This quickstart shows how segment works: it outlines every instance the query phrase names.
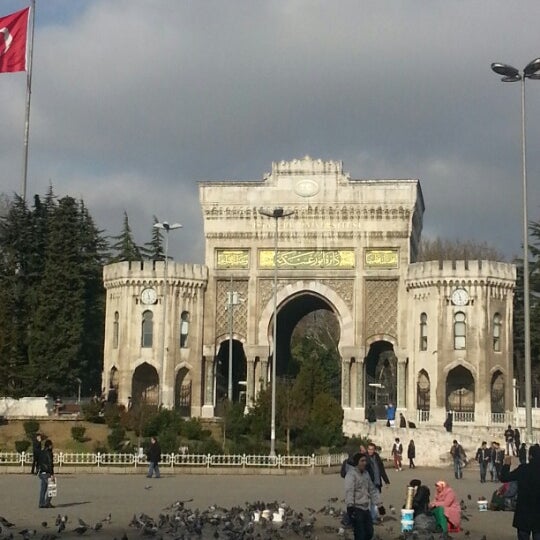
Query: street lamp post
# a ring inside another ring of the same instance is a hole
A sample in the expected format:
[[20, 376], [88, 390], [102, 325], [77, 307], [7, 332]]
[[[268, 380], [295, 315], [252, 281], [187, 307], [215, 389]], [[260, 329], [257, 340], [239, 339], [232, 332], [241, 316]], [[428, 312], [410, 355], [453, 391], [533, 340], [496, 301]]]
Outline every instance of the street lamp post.
[[227, 307], [229, 319], [229, 339], [228, 362], [228, 399], [231, 403], [233, 399], [233, 326], [234, 316], [233, 314], [234, 308], [239, 302], [238, 292], [233, 290], [233, 278], [231, 274], [230, 283], [230, 289], [227, 294]]
[[277, 293], [278, 271], [278, 223], [280, 218], [284, 218], [293, 214], [293, 211], [286, 211], [281, 207], [277, 207], [270, 211], [259, 208], [259, 213], [264, 216], [275, 219], [274, 246], [274, 269], [273, 322], [273, 346], [271, 380], [272, 385], [271, 400], [271, 429], [270, 452], [270, 456], [275, 457], [276, 421], [276, 382], [277, 330]]
[[161, 347], [160, 377], [159, 386], [159, 406], [164, 405], [164, 393], [166, 366], [166, 329], [167, 307], [168, 279], [168, 248], [169, 232], [182, 227], [182, 225], [178, 223], [174, 223], [171, 225], [166, 221], [153, 224], [155, 228], [163, 229], [165, 233], [164, 266], [163, 300], [162, 313], [162, 324]]
[[491, 68], [494, 72], [502, 76], [502, 82], [516, 82], [521, 81], [521, 128], [522, 158], [523, 234], [523, 283], [524, 305], [524, 350], [525, 372], [525, 414], [526, 436], [527, 442], [532, 442], [532, 388], [531, 365], [530, 326], [530, 307], [529, 266], [528, 262], [529, 256], [528, 227], [527, 186], [526, 151], [525, 104], [525, 79], [540, 79], [540, 58], [536, 58], [525, 67], [522, 72], [510, 65], [499, 63], [492, 63]]

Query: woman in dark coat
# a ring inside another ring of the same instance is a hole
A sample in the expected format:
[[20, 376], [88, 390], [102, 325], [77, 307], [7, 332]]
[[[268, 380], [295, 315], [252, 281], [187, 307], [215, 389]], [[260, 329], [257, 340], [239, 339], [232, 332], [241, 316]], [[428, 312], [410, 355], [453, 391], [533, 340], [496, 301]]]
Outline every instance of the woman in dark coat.
[[540, 540], [540, 446], [537, 444], [530, 447], [529, 452], [529, 464], [521, 464], [514, 470], [510, 472], [511, 456], [506, 456], [501, 471], [501, 481], [506, 482], [517, 481], [518, 485], [518, 492], [517, 496], [516, 509], [514, 514], [513, 525], [517, 530], [517, 534], [518, 540], [529, 540], [532, 534], [533, 540]]
[[414, 464], [415, 454], [415, 445], [414, 440], [410, 440], [407, 450], [407, 456], [409, 460], [409, 468], [415, 468], [415, 462]]

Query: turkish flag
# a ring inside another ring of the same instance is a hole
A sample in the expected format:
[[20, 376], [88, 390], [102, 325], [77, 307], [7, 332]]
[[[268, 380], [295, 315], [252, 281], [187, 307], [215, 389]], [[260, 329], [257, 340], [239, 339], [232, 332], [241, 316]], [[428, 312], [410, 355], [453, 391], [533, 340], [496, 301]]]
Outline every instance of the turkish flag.
[[11, 72], [26, 71], [27, 64], [26, 53], [28, 21], [30, 7], [4, 17], [0, 17], [0, 73], [5, 72]]

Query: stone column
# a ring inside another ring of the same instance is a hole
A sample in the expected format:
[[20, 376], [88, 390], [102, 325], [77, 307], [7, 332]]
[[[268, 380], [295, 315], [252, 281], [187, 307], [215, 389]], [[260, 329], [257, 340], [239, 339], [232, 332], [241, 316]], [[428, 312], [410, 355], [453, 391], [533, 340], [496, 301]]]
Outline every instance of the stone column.
[[400, 361], [398, 358], [397, 367], [397, 408], [406, 408], [406, 361]]
[[268, 384], [268, 360], [265, 358], [261, 358], [261, 363], [260, 361], [261, 369], [260, 378], [262, 382], [262, 385], [265, 386]]
[[351, 404], [350, 395], [350, 359], [343, 358], [342, 361], [342, 406], [345, 407], [350, 408]]
[[247, 372], [246, 375], [246, 407], [249, 409], [252, 405], [255, 398], [256, 393], [255, 384], [255, 359], [248, 359], [246, 363]]
[[201, 415], [204, 418], [212, 418], [214, 415], [214, 371], [215, 361], [213, 357], [203, 356], [204, 390], [204, 403], [202, 408]]
[[356, 371], [356, 407], [360, 408], [364, 407], [364, 398], [365, 394], [364, 385], [364, 362], [357, 359], [355, 363]]

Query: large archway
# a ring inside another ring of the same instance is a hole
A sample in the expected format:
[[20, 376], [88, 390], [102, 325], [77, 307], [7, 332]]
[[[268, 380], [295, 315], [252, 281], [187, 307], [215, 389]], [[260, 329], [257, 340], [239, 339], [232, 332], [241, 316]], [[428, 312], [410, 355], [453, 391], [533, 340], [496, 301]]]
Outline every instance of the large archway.
[[191, 416], [192, 383], [191, 374], [187, 368], [184, 367], [179, 369], [176, 376], [175, 385], [175, 409], [183, 416]]
[[137, 367], [133, 373], [132, 382], [132, 398], [133, 404], [142, 404], [154, 406], [159, 406], [159, 378], [156, 368], [145, 362]]
[[[277, 325], [276, 374], [278, 378], [292, 379], [298, 375], [301, 365], [301, 358], [308, 354], [313, 354], [318, 358], [325, 373], [333, 382], [331, 392], [336, 398], [340, 399], [340, 359], [338, 349], [340, 337], [340, 326], [333, 308], [327, 300], [319, 295], [310, 291], [303, 291], [290, 297], [280, 306], [277, 317]], [[320, 346], [328, 351], [330, 355], [324, 355], [317, 351]], [[321, 343], [323, 333], [328, 334], [326, 344]], [[271, 367], [272, 354], [267, 364]], [[273, 332], [272, 324], [270, 324], [269, 333]]]
[[[233, 338], [232, 343], [232, 402], [238, 402], [245, 398], [245, 388], [247, 371], [246, 358], [242, 342]], [[216, 404], [219, 409], [219, 404], [228, 397], [229, 369], [229, 354], [230, 340], [226, 339], [220, 343], [216, 360]]]
[[500, 414], [505, 412], [505, 388], [504, 377], [503, 373], [499, 369], [493, 373], [491, 380], [491, 390], [490, 394], [491, 408], [491, 413], [498, 413]]
[[396, 405], [397, 401], [397, 358], [394, 351], [392, 343], [382, 340], [372, 343], [365, 360], [366, 401], [366, 405], [373, 405], [378, 418], [385, 418], [385, 406], [391, 403]]
[[474, 379], [470, 371], [463, 366], [459, 365], [448, 372], [446, 380], [446, 409], [455, 413], [474, 413], [475, 407], [475, 386]]

